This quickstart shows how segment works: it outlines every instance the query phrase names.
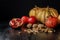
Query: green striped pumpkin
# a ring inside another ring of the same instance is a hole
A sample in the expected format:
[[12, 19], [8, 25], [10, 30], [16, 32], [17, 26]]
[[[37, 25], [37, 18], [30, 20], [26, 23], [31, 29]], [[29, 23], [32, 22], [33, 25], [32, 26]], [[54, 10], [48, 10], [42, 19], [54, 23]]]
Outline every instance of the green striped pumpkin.
[[48, 8], [44, 8], [36, 7], [32, 9], [31, 9], [29, 13], [30, 18], [31, 16], [35, 16], [37, 20], [41, 22], [42, 23], [44, 23], [47, 19], [49, 16], [58, 17], [58, 13], [56, 9], [47, 7]]

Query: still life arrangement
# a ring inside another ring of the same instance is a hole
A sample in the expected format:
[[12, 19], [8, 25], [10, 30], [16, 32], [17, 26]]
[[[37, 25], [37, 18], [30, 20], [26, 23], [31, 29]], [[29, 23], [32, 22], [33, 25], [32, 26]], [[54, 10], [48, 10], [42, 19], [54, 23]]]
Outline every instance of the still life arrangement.
[[35, 34], [40, 32], [51, 33], [56, 32], [55, 29], [56, 28], [59, 23], [60, 25], [60, 14], [58, 14], [58, 11], [56, 9], [48, 7], [42, 8], [35, 6], [34, 8], [30, 10], [28, 14], [30, 15], [28, 16], [23, 16], [20, 18], [12, 18], [12, 20], [10, 20], [9, 24], [11, 28], [16, 29], [16, 28], [20, 28], [21, 30], [21, 31], [29, 33], [35, 33]]

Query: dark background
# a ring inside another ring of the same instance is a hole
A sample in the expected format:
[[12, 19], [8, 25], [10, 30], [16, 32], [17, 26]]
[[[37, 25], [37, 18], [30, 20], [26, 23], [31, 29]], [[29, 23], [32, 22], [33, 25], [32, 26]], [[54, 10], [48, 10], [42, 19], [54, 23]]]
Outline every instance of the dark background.
[[30, 9], [31, 9], [36, 5], [40, 7], [48, 7], [46, 6], [52, 7], [58, 10], [59, 14], [60, 12], [60, 1], [58, 0], [0, 0], [0, 22], [10, 22], [8, 21], [15, 17], [20, 17], [21, 19], [21, 16], [26, 15], [28, 15]]
[[[32, 35], [31, 36], [26, 34], [26, 33], [24, 33], [21, 35], [19, 34], [17, 35], [17, 33], [20, 33], [16, 31], [16, 32], [12, 30], [12, 29], [10, 28], [9, 23], [6, 23], [6, 22], [9, 22], [11, 19], [15, 17], [20, 17], [21, 18], [23, 15], [28, 15], [29, 11], [30, 11], [30, 9], [32, 9], [36, 5], [40, 7], [47, 7], [47, 6], [52, 7], [58, 10], [58, 13], [60, 13], [60, 0], [0, 0], [0, 40], [8, 40], [11, 39], [11, 40], [21, 39], [21, 38], [25, 40], [25, 37], [26, 39], [30, 39], [31, 38], [33, 40], [37, 38], [37, 40], [39, 39], [40, 40], [40, 39], [43, 40], [44, 39], [44, 40], [60, 40], [60, 25], [56, 25], [59, 26], [56, 29], [58, 29], [58, 31], [56, 30], [56, 33], [55, 34], [48, 34], [46, 35], [45, 33], [41, 33], [36, 35]], [[8, 30], [11, 30], [10, 32], [7, 32]], [[9, 37], [11, 37], [10, 39]], [[39, 35], [41, 35], [39, 36]], [[35, 37], [37, 37], [35, 38]], [[27, 36], [28, 36], [28, 37]], [[27, 37], [27, 38], [26, 37]]]

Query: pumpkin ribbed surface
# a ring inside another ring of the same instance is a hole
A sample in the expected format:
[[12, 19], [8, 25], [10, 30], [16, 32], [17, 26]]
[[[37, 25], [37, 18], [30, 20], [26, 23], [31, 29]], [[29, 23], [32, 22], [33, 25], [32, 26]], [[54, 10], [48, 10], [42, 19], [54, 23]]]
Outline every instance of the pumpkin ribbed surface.
[[41, 22], [42, 23], [44, 23], [47, 19], [49, 16], [58, 17], [58, 13], [56, 9], [47, 7], [48, 8], [42, 8], [36, 7], [32, 9], [31, 9], [29, 13], [29, 16], [35, 16], [37, 20]]

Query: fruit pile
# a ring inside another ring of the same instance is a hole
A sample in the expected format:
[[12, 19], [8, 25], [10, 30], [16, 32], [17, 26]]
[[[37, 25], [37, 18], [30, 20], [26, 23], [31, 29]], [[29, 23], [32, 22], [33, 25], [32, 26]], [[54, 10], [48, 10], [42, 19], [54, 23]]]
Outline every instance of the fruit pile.
[[54, 27], [55, 29], [57, 25], [60, 21], [60, 16], [58, 14], [57, 10], [53, 8], [48, 8], [50, 7], [44, 8], [37, 7], [33, 8], [31, 11], [30, 9], [29, 16], [30, 17], [24, 16], [23, 16], [20, 18], [12, 18], [14, 19], [10, 20], [9, 25], [12, 27], [10, 28], [16, 29], [17, 28], [21, 28], [22, 31], [29, 33], [34, 33], [43, 32], [50, 33], [55, 32]]
[[34, 24], [36, 22], [36, 18], [32, 16], [29, 18], [27, 16], [23, 16], [20, 20], [20, 18], [14, 18], [11, 20], [10, 20], [9, 24], [12, 28], [16, 28], [21, 27], [21, 26], [29, 23]]

